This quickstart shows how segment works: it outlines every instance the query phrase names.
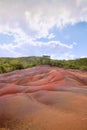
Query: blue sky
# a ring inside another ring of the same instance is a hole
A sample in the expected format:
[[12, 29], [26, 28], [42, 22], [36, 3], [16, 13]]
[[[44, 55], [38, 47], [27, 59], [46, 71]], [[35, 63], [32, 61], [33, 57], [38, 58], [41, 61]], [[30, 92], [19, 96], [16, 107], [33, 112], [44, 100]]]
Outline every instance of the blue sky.
[[49, 55], [54, 59], [73, 59], [78, 58], [87, 57], [87, 0], [57, 0], [43, 0], [45, 1], [39, 0], [9, 0], [7, 4], [7, 0], [1, 0], [0, 3], [0, 57], [15, 57], [30, 56], [34, 55], [36, 56]]

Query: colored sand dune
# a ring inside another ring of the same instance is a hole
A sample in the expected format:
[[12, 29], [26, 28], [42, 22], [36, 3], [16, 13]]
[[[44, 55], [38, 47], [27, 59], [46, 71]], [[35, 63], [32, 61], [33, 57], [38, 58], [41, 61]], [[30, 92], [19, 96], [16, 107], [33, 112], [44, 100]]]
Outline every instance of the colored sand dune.
[[0, 128], [9, 128], [9, 130], [62, 130], [87, 130], [87, 72], [84, 72], [77, 70], [64, 69], [55, 67], [45, 66], [40, 66], [29, 69], [21, 70], [18, 70], [4, 74], [0, 75]]

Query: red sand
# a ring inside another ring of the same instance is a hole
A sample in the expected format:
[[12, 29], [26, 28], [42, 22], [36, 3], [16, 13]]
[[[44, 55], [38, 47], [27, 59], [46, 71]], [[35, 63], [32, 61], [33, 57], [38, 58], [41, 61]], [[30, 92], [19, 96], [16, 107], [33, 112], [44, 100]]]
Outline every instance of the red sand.
[[16, 70], [16, 71], [5, 74], [0, 75], [0, 128], [9, 128], [9, 130], [62, 130], [87, 130], [87, 72], [75, 71], [77, 70], [64, 69], [55, 67], [43, 66], [38, 66], [40, 67], [35, 67], [30, 69], [20, 70]]

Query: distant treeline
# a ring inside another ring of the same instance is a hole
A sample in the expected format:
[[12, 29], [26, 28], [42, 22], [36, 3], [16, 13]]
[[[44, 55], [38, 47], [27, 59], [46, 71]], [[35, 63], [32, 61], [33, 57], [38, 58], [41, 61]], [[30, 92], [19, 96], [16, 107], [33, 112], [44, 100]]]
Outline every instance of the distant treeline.
[[63, 68], [76, 69], [83, 70], [87, 71], [87, 58], [83, 58], [72, 60], [55, 60], [49, 58], [51, 57], [47, 56], [44, 56], [40, 57], [30, 56], [32, 57], [28, 57], [14, 58], [0, 58], [0, 73], [5, 73], [19, 69], [22, 69], [29, 68], [40, 65], [47, 65], [59, 67]]

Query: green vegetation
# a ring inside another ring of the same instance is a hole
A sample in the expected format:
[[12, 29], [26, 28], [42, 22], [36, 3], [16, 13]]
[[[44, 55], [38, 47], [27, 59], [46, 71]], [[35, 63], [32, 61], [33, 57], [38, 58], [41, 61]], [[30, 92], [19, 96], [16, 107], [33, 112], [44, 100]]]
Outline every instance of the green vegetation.
[[29, 68], [39, 65], [47, 65], [59, 67], [63, 68], [76, 69], [83, 70], [87, 71], [87, 58], [82, 58], [74, 60], [55, 60], [49, 58], [51, 57], [47, 56], [44, 56], [40, 57], [30, 56], [32, 57], [28, 57], [14, 58], [0, 58], [0, 73], [5, 73], [19, 69]]

